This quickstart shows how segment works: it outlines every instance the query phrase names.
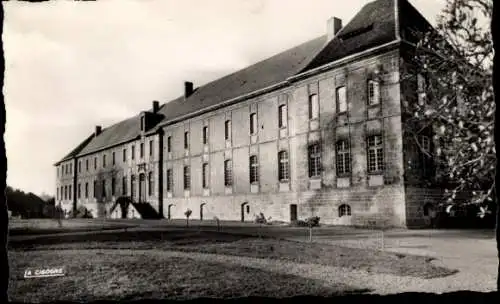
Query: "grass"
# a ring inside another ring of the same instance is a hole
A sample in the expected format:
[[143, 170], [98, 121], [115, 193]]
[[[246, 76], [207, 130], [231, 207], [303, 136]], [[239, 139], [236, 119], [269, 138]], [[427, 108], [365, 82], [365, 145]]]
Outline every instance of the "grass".
[[[203, 297], [226, 298], [255, 296], [280, 298], [302, 295], [331, 296], [342, 294], [360, 293], [366, 291], [343, 285], [327, 285], [321, 281], [240, 266], [228, 265], [212, 262], [208, 263], [185, 258], [170, 258], [166, 260], [154, 255], [135, 253], [129, 250], [119, 251], [115, 254], [97, 254], [84, 251], [44, 251], [10, 252], [11, 276], [9, 291], [10, 301], [22, 302], [84, 301], [107, 300], [170, 299], [182, 300]], [[63, 277], [23, 279], [24, 268], [37, 267], [66, 266], [67, 275]]]
[[381, 273], [422, 278], [426, 279], [449, 276], [457, 272], [453, 270], [431, 264], [432, 258], [422, 256], [394, 253], [369, 249], [356, 249], [327, 244], [297, 242], [270, 238], [258, 238], [247, 235], [241, 235], [226, 233], [219, 233], [211, 231], [173, 230], [168, 232], [154, 231], [117, 232], [83, 235], [68, 235], [38, 238], [34, 240], [18, 241], [9, 241], [10, 248], [15, 250], [76, 249], [153, 249], [208, 253], [259, 258], [282, 260], [297, 263], [316, 264], [360, 270], [376, 273]]

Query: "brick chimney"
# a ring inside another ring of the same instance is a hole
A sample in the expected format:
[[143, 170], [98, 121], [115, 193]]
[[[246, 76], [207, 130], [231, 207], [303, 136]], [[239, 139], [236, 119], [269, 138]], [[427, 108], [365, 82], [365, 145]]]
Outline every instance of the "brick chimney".
[[101, 133], [102, 129], [103, 128], [99, 125], [97, 126], [95, 126], [95, 137], [96, 137]]
[[191, 82], [186, 81], [184, 84], [184, 89], [185, 87], [184, 93], [184, 97], [187, 98], [192, 94], [194, 90], [193, 89], [193, 83]]
[[331, 17], [327, 22], [327, 40], [330, 41], [331, 41], [340, 30], [342, 27], [342, 20], [336, 17]]
[[157, 101], [153, 101], [152, 103], [153, 113], [157, 113], [159, 109], [159, 102]]

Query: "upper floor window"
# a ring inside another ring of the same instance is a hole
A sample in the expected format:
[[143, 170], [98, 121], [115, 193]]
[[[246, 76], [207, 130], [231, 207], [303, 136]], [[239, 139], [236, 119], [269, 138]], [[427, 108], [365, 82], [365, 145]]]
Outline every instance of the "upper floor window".
[[280, 128], [285, 128], [287, 125], [287, 106], [285, 105], [280, 105], [278, 109], [278, 124]]
[[230, 140], [231, 136], [231, 122], [230, 120], [226, 120], [225, 123], [225, 140]]
[[135, 147], [133, 144], [131, 147], [131, 157], [133, 161], [135, 158]]
[[113, 177], [111, 180], [111, 195], [114, 196], [116, 191], [116, 179]]
[[126, 162], [127, 154], [127, 150], [125, 149], [123, 149], [122, 161], [125, 162]]
[[85, 184], [85, 198], [88, 198], [89, 194], [89, 186], [88, 182], [86, 183]]
[[380, 94], [379, 83], [378, 81], [370, 80], [368, 82], [368, 105], [376, 105], [380, 103]]
[[202, 134], [203, 132], [202, 137], [203, 135], [203, 143], [204, 145], [208, 144], [208, 128], [209, 127], [205, 126], [203, 128]]
[[171, 136], [168, 136], [167, 139], [167, 152], [169, 152], [170, 154], [171, 150]]
[[72, 198], [72, 187], [73, 186], [69, 185], [69, 189], [68, 192], [70, 201]]
[[144, 143], [140, 143], [140, 158], [143, 158], [144, 156]]
[[232, 184], [232, 161], [230, 160], [225, 160], [224, 165], [224, 182], [225, 186], [231, 186]]
[[67, 198], [67, 193], [68, 195], [67, 190], [68, 190], [66, 185], [65, 187], [64, 185], [64, 197], [65, 201]]
[[80, 182], [77, 186], [77, 196], [79, 200], [81, 197], [81, 185]]
[[95, 157], [94, 160], [94, 170], [98, 169], [97, 168], [97, 157]]
[[257, 115], [256, 113], [252, 113], [251, 115], [250, 113], [250, 134], [253, 135], [257, 133]]
[[86, 159], [86, 171], [89, 171], [89, 161], [90, 160]]
[[317, 94], [313, 94], [309, 96], [309, 119], [317, 119], [319, 116], [319, 101], [318, 96]]
[[309, 169], [309, 177], [319, 177], [321, 174], [321, 157], [320, 148], [319, 144], [313, 144], [308, 147], [308, 157], [309, 163], [308, 161]]
[[153, 174], [154, 173], [150, 172], [148, 174], [148, 195], [151, 196], [153, 195], [153, 190], [154, 186], [153, 179]]
[[280, 151], [278, 154], [279, 167], [278, 168], [278, 175], [279, 179], [281, 182], [288, 181], [289, 179], [289, 163], [288, 152], [286, 151]]
[[186, 131], [184, 134], [184, 149], [189, 149], [189, 132]]
[[141, 116], [140, 125], [141, 123], [141, 131], [145, 131], [145, 116]]
[[103, 167], [106, 167], [106, 155], [103, 155], [103, 161], [102, 159], [103, 165]]
[[249, 166], [250, 166], [249, 170], [250, 176], [249, 174], [250, 182], [251, 183], [257, 183], [259, 180], [259, 166], [257, 156], [254, 155], [250, 157], [249, 162]]
[[113, 150], [112, 155], [112, 165], [115, 165], [116, 160], [115, 157], [115, 153]]
[[149, 155], [152, 156], [153, 156], [154, 149], [153, 140], [150, 140], [149, 143]]
[[336, 89], [336, 95], [337, 107], [337, 111], [338, 113], [342, 113], [347, 111], [347, 103], [346, 88], [345, 86], [341, 86]]
[[171, 192], [173, 187], [173, 170], [171, 169], [167, 169], [166, 180], [167, 192]]
[[339, 140], [336, 145], [336, 163], [337, 175], [339, 176], [344, 175], [350, 173], [350, 155], [349, 144], [347, 140]]
[[81, 173], [81, 161], [79, 161], [78, 164], [78, 172]]
[[209, 176], [208, 163], [204, 163], [202, 167], [202, 187], [205, 189], [209, 187]]
[[93, 181], [93, 197], [96, 198], [97, 198], [97, 181]]
[[190, 188], [190, 167], [188, 166], [184, 166], [184, 188], [185, 190], [189, 190]]
[[368, 169], [369, 173], [381, 171], [384, 169], [384, 165], [382, 139], [383, 138], [379, 135], [368, 136]]

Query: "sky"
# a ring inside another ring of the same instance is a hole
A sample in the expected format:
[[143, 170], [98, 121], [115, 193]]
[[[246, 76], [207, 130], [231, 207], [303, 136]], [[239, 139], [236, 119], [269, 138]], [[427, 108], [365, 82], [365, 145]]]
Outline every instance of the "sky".
[[[326, 20], [333, 16], [342, 18], [344, 25], [370, 0], [317, 0], [311, 1], [279, 0], [102, 0], [97, 2], [54, 1], [35, 3], [15, 1], [4, 2], [4, 29], [5, 83], [3, 88], [7, 117], [5, 139], [8, 165], [7, 184], [27, 192], [55, 195], [56, 168], [52, 166], [91, 133], [97, 125], [108, 126], [150, 108], [154, 99], [163, 103], [182, 95], [184, 81], [190, 81], [199, 86], [326, 33]], [[436, 15], [444, 6], [445, 0], [410, 0], [412, 4], [434, 25]]]

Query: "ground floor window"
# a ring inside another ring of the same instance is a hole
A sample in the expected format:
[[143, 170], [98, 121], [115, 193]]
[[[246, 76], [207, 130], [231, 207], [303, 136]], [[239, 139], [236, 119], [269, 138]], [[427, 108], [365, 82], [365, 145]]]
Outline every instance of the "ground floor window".
[[346, 216], [351, 216], [351, 207], [349, 205], [345, 204], [339, 206], [339, 217]]

